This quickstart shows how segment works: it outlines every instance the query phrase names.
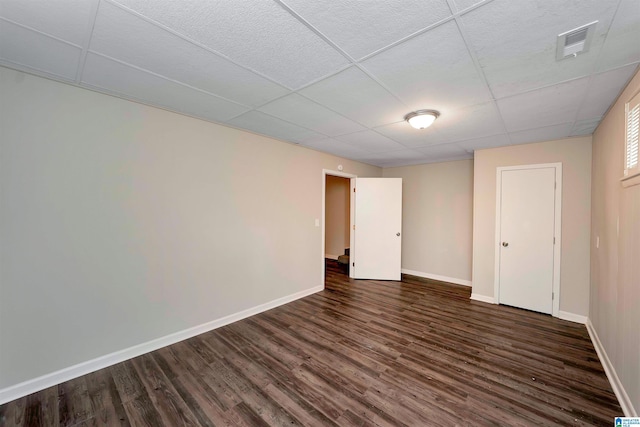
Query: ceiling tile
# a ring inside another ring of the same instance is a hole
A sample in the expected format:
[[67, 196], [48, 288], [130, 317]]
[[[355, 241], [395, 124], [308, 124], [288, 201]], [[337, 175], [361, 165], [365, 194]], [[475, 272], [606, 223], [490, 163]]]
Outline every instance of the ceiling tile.
[[408, 164], [405, 162], [411, 162], [426, 163], [426, 156], [419, 151], [405, 148], [405, 149], [383, 153], [368, 153], [366, 157], [356, 159], [363, 161], [367, 160], [383, 166], [403, 164]]
[[401, 121], [409, 110], [387, 91], [357, 67], [352, 67], [348, 69], [299, 91], [303, 95], [357, 122], [370, 127]]
[[364, 8], [360, 2], [322, 2], [302, 0], [286, 0], [286, 4], [351, 56], [356, 59], [361, 58], [450, 16], [451, 12], [445, 0], [406, 0], [400, 5], [395, 2], [368, 2]]
[[[481, 64], [485, 75], [495, 97], [500, 98], [533, 89], [588, 75], [591, 71], [598, 57], [603, 41], [619, 0], [573, 0], [563, 2], [560, 7], [557, 2], [550, 2], [546, 0], [532, 0], [515, 4], [509, 0], [495, 0], [466, 14], [462, 18], [465, 30]], [[589, 51], [577, 57], [556, 61], [557, 35], [596, 20], [599, 21], [596, 27], [596, 33]]]
[[256, 133], [287, 141], [301, 143], [317, 141], [326, 138], [326, 136], [309, 129], [304, 128], [268, 115], [258, 111], [250, 111], [227, 122], [230, 125], [243, 129], [247, 129]]
[[281, 83], [290, 88], [297, 88], [337, 71], [348, 64], [347, 59], [294, 17], [273, 1], [237, 1], [215, 2], [202, 0], [185, 3], [171, 0], [118, 0], [118, 2], [221, 53], [226, 56]]
[[509, 134], [512, 144], [520, 144], [547, 141], [565, 138], [571, 135], [572, 123], [563, 123], [556, 125], [550, 126], [516, 132]]
[[598, 118], [587, 119], [576, 121], [573, 126], [570, 136], [576, 136], [589, 135], [593, 133], [599, 124], [603, 117], [596, 117]]
[[341, 141], [329, 138], [330, 139], [324, 139], [312, 142], [304, 143], [305, 146], [311, 148], [327, 153], [351, 159], [356, 159], [366, 155], [366, 152]]
[[494, 134], [505, 131], [498, 109], [494, 102], [490, 102], [461, 109], [443, 112], [436, 122], [438, 132], [442, 133], [451, 141], [465, 140]]
[[[603, 116], [624, 88], [629, 80], [635, 72], [637, 67], [636, 64], [624, 67], [592, 76], [586, 97], [582, 103], [578, 115], [578, 120], [588, 119]], [[640, 46], [640, 38], [638, 42]]]
[[97, 0], [2, 0], [0, 7], [0, 16], [10, 20], [77, 45], [83, 45], [85, 36], [92, 22], [92, 10]]
[[245, 105], [256, 106], [289, 92], [285, 88], [214, 54], [109, 3], [101, 2], [94, 29], [90, 49], [128, 63]]
[[348, 144], [366, 151], [370, 153], [374, 153], [387, 152], [407, 148], [400, 144], [372, 130], [366, 130], [366, 131], [349, 134], [336, 137], [339, 140], [348, 143]]
[[433, 146], [417, 148], [415, 150], [434, 158], [445, 158], [462, 157], [464, 156], [471, 157], [469, 152], [462, 148], [456, 143], [446, 143]]
[[505, 134], [499, 134], [497, 135], [489, 136], [485, 137], [472, 139], [464, 141], [456, 142], [456, 146], [457, 145], [468, 152], [474, 152], [475, 150], [505, 146], [511, 144], [509, 137]]
[[294, 93], [274, 101], [258, 109], [265, 113], [319, 132], [329, 136], [333, 136], [360, 131], [366, 128], [308, 99]]
[[181, 112], [214, 121], [221, 122], [244, 112], [247, 108], [178, 84], [140, 70], [119, 63], [89, 52], [86, 62], [82, 79], [82, 83], [116, 94], [123, 97], [163, 107], [173, 111]]
[[476, 104], [491, 100], [490, 93], [477, 71], [455, 22], [451, 21], [381, 53], [363, 62], [363, 66], [385, 85], [405, 103], [413, 109], [425, 109], [448, 110]]
[[449, 141], [444, 135], [438, 132], [435, 124], [427, 129], [419, 130], [412, 128], [407, 122], [404, 121], [380, 127], [374, 129], [379, 133], [408, 147], [413, 147], [430, 145], [434, 145], [447, 142]]
[[598, 63], [598, 70], [601, 71], [632, 63], [640, 62], [640, 3], [636, 0], [621, 0], [620, 5], [607, 36]]
[[487, 3], [493, 0], [454, 0], [454, 3], [458, 11], [461, 11], [477, 4], [485, 2], [486, 3]]
[[56, 75], [67, 80], [74, 80], [76, 75], [81, 52], [79, 48], [8, 22], [0, 20], [0, 59], [17, 65], [23, 66], [47, 73]]
[[589, 79], [584, 78], [499, 100], [497, 102], [508, 131], [513, 132], [521, 130], [547, 126], [574, 121], [588, 85]]

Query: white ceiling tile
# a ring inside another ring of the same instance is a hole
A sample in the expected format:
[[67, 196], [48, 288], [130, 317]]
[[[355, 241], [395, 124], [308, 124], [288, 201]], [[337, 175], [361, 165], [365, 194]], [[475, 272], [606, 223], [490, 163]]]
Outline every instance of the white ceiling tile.
[[363, 156], [366, 156], [366, 152], [341, 141], [329, 138], [312, 142], [304, 143], [305, 146], [316, 150], [350, 159], [356, 159]]
[[599, 124], [603, 117], [598, 117], [596, 118], [579, 120], [574, 123], [570, 136], [574, 136], [591, 135], [595, 130]]
[[327, 137], [309, 129], [298, 126], [268, 115], [258, 111], [250, 111], [227, 122], [230, 125], [240, 128], [252, 131], [256, 133], [292, 142], [303, 143], [317, 141]]
[[485, 2], [489, 2], [492, 0], [454, 0], [454, 3], [458, 11], [463, 11], [463, 10], [480, 3]]
[[[590, 74], [601, 50], [603, 40], [619, 0], [573, 0], [560, 3], [546, 0], [536, 0], [514, 3], [509, 0], [495, 0], [462, 16], [464, 27], [495, 97], [500, 98], [532, 89], [550, 85]], [[596, 32], [589, 51], [577, 57], [556, 61], [557, 35], [596, 20], [599, 21], [596, 27]]]
[[398, 143], [378, 133], [370, 130], [335, 137], [339, 140], [366, 151], [370, 153], [378, 153], [404, 149], [405, 147]]
[[81, 83], [117, 94], [123, 97], [214, 121], [221, 122], [244, 112], [247, 108], [178, 84], [148, 73], [90, 53], [87, 58]]
[[601, 71], [632, 63], [640, 62], [640, 2], [637, 0], [621, 0], [620, 5], [607, 36], [598, 63], [598, 70]]
[[[588, 87], [588, 92], [586, 97], [582, 103], [578, 115], [578, 120], [588, 119], [603, 116], [611, 105], [617, 98], [635, 72], [637, 67], [636, 64], [624, 67], [592, 76], [591, 80]], [[638, 43], [640, 47], [640, 38]]]
[[301, 90], [301, 94], [357, 122], [370, 127], [401, 121], [409, 110], [387, 91], [357, 67], [352, 67], [348, 69]]
[[324, 2], [301, 0], [287, 0], [284, 2], [297, 13], [355, 59], [361, 58], [450, 16], [451, 12], [445, 0], [406, 0], [400, 5], [395, 2], [368, 2], [364, 8], [360, 2]]
[[455, 141], [471, 139], [495, 134], [499, 132], [505, 132], [499, 112], [494, 102], [490, 102], [461, 109], [441, 112], [441, 116], [439, 117], [434, 125], [438, 131], [444, 135], [451, 141]]
[[246, 105], [256, 106], [289, 92], [285, 88], [216, 55], [111, 4], [102, 1], [99, 9], [91, 42], [90, 49], [136, 66]]
[[419, 150], [410, 149], [404, 148], [406, 149], [375, 154], [377, 153], [370, 153], [366, 156], [371, 159], [380, 159], [381, 162], [385, 164], [392, 162], [394, 163], [410, 161], [416, 159], [424, 160], [425, 156]]
[[265, 113], [319, 132], [329, 136], [333, 136], [360, 131], [366, 128], [306, 98], [294, 93], [281, 98], [259, 108], [259, 110]]
[[509, 145], [511, 143], [509, 137], [505, 134], [499, 134], [497, 135], [489, 136], [480, 138], [476, 138], [464, 141], [456, 142], [456, 146], [457, 145], [468, 152], [473, 152], [480, 149], [491, 148]]
[[363, 62], [363, 66], [385, 85], [404, 102], [413, 109], [432, 109], [441, 110], [458, 108], [491, 100], [490, 93], [477, 71], [455, 22], [451, 21], [381, 53]]
[[348, 64], [347, 59], [275, 2], [271, 1], [218, 1], [198, 0], [185, 3], [171, 0], [118, 0], [118, 2], [221, 53], [226, 56], [281, 83], [290, 88], [297, 88], [340, 69]]
[[521, 130], [547, 126], [574, 121], [588, 85], [588, 77], [572, 81], [538, 90], [498, 100], [497, 103], [508, 131], [513, 132]]
[[431, 157], [440, 158], [449, 158], [463, 156], [467, 156], [471, 154], [464, 149], [460, 147], [457, 143], [446, 143], [432, 146], [417, 148], [415, 150], [428, 155]]
[[75, 44], [81, 46], [92, 22], [92, 10], [96, 0], [2, 0], [0, 6], [0, 16], [15, 22]]
[[396, 123], [375, 128], [375, 130], [381, 134], [408, 147], [414, 147], [430, 145], [434, 145], [447, 142], [449, 141], [444, 135], [438, 132], [435, 124], [426, 129], [419, 130], [411, 127], [407, 122], [404, 121]]
[[64, 79], [71, 80], [75, 79], [81, 52], [79, 48], [8, 22], [0, 20], [0, 59], [12, 63], [59, 76]]
[[516, 132], [509, 134], [512, 144], [522, 144], [527, 143], [548, 141], [552, 140], [565, 138], [571, 135], [572, 123], [563, 123], [556, 125], [550, 126]]

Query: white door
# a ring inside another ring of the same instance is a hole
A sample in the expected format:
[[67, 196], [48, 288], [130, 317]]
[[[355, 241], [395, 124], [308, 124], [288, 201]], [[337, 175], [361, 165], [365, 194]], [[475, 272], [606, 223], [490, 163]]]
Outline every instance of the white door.
[[402, 178], [355, 178], [354, 247], [352, 269], [354, 278], [365, 279], [390, 280], [401, 280], [401, 249], [402, 201]]
[[514, 306], [548, 314], [552, 314], [553, 302], [552, 298], [554, 279], [554, 241], [556, 210], [556, 196], [555, 191], [556, 167], [542, 167], [527, 169], [501, 170], [499, 177], [501, 190], [499, 194], [500, 219], [499, 230], [499, 303]]

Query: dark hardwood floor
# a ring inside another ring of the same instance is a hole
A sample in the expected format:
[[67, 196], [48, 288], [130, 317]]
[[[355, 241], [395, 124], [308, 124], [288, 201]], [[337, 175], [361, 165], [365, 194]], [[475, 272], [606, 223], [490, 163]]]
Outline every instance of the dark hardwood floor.
[[256, 426], [293, 425], [390, 426], [489, 425], [512, 426], [545, 425], [612, 425], [614, 415], [622, 415], [584, 326], [522, 310], [470, 301], [470, 288], [406, 276], [402, 282], [351, 281], [336, 262], [328, 261], [325, 291], [216, 330], [0, 406], [0, 426], [149, 425]]

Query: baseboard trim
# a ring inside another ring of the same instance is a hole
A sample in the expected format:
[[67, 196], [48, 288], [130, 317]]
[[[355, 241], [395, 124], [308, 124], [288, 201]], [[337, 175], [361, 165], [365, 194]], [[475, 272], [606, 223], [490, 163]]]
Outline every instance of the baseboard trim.
[[590, 319], [587, 317], [586, 327], [597, 354], [602, 364], [607, 377], [623, 411], [624, 415], [627, 417], [637, 417], [638, 413], [634, 408], [632, 403], [613, 366], [604, 348]]
[[586, 325], [588, 318], [585, 316], [572, 313], [563, 311], [559, 311], [557, 317], [560, 319], [569, 321]]
[[445, 276], [427, 273], [406, 269], [401, 269], [401, 273], [420, 277], [440, 281], [461, 285], [471, 287], [473, 283], [469, 280], [461, 279]]
[[115, 352], [53, 372], [0, 390], [0, 405], [61, 383], [113, 365], [184, 340], [274, 308], [310, 295], [323, 290], [325, 286], [321, 285], [276, 299], [271, 301], [218, 319], [162, 337]]
[[494, 298], [474, 293], [472, 293], [470, 297], [471, 300], [488, 303], [491, 304], [496, 304], [496, 302]]
[[338, 255], [326, 254], [325, 253], [325, 258], [328, 259], [334, 260], [338, 260]]

